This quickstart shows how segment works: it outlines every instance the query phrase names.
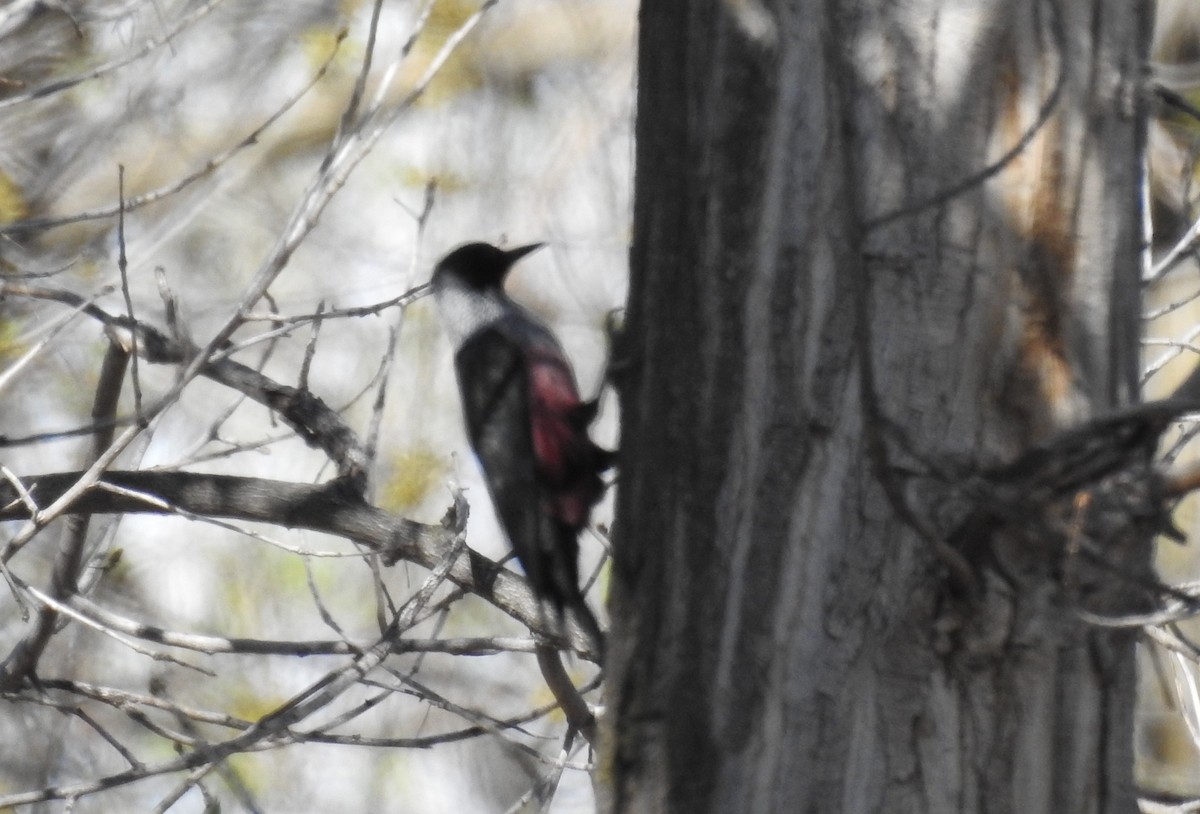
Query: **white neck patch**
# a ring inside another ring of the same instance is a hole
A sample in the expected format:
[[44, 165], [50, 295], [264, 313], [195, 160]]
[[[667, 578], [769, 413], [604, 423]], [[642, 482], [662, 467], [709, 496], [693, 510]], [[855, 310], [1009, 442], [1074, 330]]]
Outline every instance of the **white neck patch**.
[[443, 326], [455, 350], [459, 349], [465, 340], [503, 317], [507, 309], [502, 295], [494, 291], [482, 291], [471, 289], [452, 277], [440, 281], [434, 290], [434, 297]]

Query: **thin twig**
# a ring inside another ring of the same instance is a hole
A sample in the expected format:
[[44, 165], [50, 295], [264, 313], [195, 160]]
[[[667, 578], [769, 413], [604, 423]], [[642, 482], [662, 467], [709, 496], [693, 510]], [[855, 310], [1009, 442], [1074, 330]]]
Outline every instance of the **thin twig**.
[[[94, 481], [118, 486], [131, 493], [147, 493], [166, 503], [195, 514], [278, 524], [283, 516], [291, 528], [316, 531], [356, 541], [377, 552], [388, 565], [402, 559], [427, 568], [437, 566], [462, 529], [420, 523], [385, 512], [338, 488], [338, 484], [310, 485], [273, 480], [182, 472], [108, 471]], [[466, 549], [453, 565], [449, 578], [463, 589], [472, 592], [547, 639], [562, 639], [584, 659], [595, 660], [598, 656], [574, 609], [568, 609], [565, 635], [544, 618], [526, 580], [473, 550]], [[93, 487], [77, 493], [83, 473], [72, 472], [24, 478], [28, 489], [53, 508], [69, 494], [61, 512], [108, 513], [163, 513], [159, 504]], [[25, 517], [28, 513], [13, 492], [4, 506], [4, 485], [0, 485], [0, 520]]]
[[[259, 125], [231, 147], [207, 160], [195, 170], [172, 183], [131, 198], [125, 202], [125, 211], [130, 212], [176, 194], [214, 172], [244, 150], [259, 143], [263, 134], [302, 99], [326, 74], [347, 34], [343, 29], [339, 34], [332, 52], [306, 85], [295, 94], [287, 99]], [[70, 215], [27, 219], [0, 224], [0, 235], [19, 232], [47, 229], [76, 223], [108, 218], [118, 214], [119, 209], [110, 205]]]
[[893, 210], [866, 220], [863, 224], [863, 232], [869, 232], [889, 223], [942, 205], [976, 187], [1002, 171], [1020, 156], [1029, 146], [1049, 121], [1060, 100], [1066, 81], [1067, 73], [1065, 56], [1066, 46], [1063, 38], [1061, 12], [1052, 2], [1049, 6], [1053, 20], [1052, 25], [1058, 50], [1058, 71], [1051, 91], [1042, 104], [1033, 123], [1020, 137], [1014, 146], [1007, 151], [997, 160], [958, 182], [919, 201], [901, 206]]
[[165, 44], [169, 43], [186, 29], [208, 14], [224, 0], [209, 0], [194, 9], [186, 15], [171, 29], [161, 36], [148, 40], [142, 48], [117, 59], [100, 65], [84, 73], [50, 82], [24, 92], [12, 95], [0, 102], [0, 111], [27, 102], [52, 95], [69, 89], [87, 81], [100, 77], [136, 62]]
[[536, 651], [537, 661], [543, 677], [562, 710], [570, 726], [578, 731], [591, 744], [596, 745], [597, 727], [595, 716], [573, 684], [562, 663], [560, 652], [555, 647], [541, 646]]
[[[54, 631], [59, 615], [56, 600], [65, 600], [77, 592], [90, 518], [85, 513], [68, 517], [62, 538], [62, 543], [54, 561], [48, 597], [25, 585], [25, 594], [34, 596], [42, 603], [32, 631], [19, 641], [0, 666], [0, 687], [10, 687], [32, 674]], [[102, 422], [112, 417], [115, 412], [130, 354], [114, 340], [109, 343], [98, 382], [92, 412], [92, 420]], [[101, 460], [112, 446], [113, 430], [99, 428], [94, 435], [89, 460], [93, 464]], [[38, 519], [45, 522], [52, 510], [48, 510], [26, 525], [27, 542], [39, 528]], [[7, 574], [10, 584], [21, 584], [13, 575]]]
[[53, 320], [45, 326], [46, 332], [42, 339], [29, 348], [0, 374], [0, 393], [15, 380], [19, 373], [35, 358], [51, 344], [54, 339], [70, 326], [83, 311], [88, 304], [94, 304], [95, 300], [107, 293], [106, 288], [88, 300], [76, 306], [69, 312]]
[[[131, 323], [137, 324], [128, 279], [128, 264], [126, 250], [125, 221], [125, 201], [124, 186], [125, 168], [123, 164], [118, 164], [118, 186], [119, 208], [117, 230], [118, 254], [118, 268], [121, 281], [121, 289], [126, 308], [126, 315]], [[137, 332], [130, 333], [130, 347], [128, 351], [132, 365], [131, 372], [132, 387], [134, 396], [134, 415], [138, 424], [144, 426], [142, 412], [142, 392], [140, 382], [138, 362], [138, 341]]]
[[[325, 304], [323, 300], [318, 303], [317, 316], [313, 321], [309, 340], [306, 346], [298, 378], [298, 387], [307, 390], [310, 369], [314, 357], [322, 323], [321, 315], [324, 310]], [[370, 457], [368, 452], [368, 461]]]

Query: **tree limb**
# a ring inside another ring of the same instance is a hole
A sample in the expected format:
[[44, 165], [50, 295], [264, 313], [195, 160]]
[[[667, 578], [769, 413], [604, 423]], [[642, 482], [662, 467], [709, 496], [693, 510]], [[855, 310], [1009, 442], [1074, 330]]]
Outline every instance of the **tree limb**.
[[[320, 532], [356, 541], [380, 553], [387, 565], [403, 560], [433, 569], [454, 543], [456, 532], [441, 526], [424, 524], [393, 515], [365, 502], [340, 479], [320, 486], [265, 479], [181, 472], [113, 471], [105, 473], [97, 486], [84, 492], [66, 511], [73, 514], [153, 513], [168, 514], [175, 510], [198, 515], [246, 520]], [[457, 557], [448, 574], [448, 580], [474, 593], [546, 638], [557, 641], [557, 632], [544, 623], [540, 609], [524, 579], [470, 548]], [[40, 506], [54, 501], [79, 480], [80, 472], [21, 477], [21, 481]], [[11, 484], [0, 484], [0, 520], [28, 518], [30, 510]], [[568, 640], [562, 643], [587, 660], [597, 660], [591, 641], [573, 615], [569, 615]], [[105, 490], [105, 484], [117, 487], [119, 491]]]

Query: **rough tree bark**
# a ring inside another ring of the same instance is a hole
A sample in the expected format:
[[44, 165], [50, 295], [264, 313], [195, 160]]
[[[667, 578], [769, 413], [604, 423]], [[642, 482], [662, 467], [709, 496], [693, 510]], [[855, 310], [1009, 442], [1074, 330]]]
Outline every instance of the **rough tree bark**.
[[1136, 810], [1132, 770], [1133, 641], [1131, 635], [1090, 627], [1074, 612], [1085, 599], [1068, 585], [1062, 540], [1048, 533], [1040, 550], [1037, 518], [1021, 529], [964, 523], [964, 483], [1058, 431], [1136, 400], [1143, 106], [1139, 85], [1151, 16], [1150, 3], [1106, 0], [776, 2], [666, 0], [642, 5], [635, 226], [622, 396], [624, 455], [615, 536], [609, 712], [601, 778], [608, 810], [627, 812], [1087, 812]]

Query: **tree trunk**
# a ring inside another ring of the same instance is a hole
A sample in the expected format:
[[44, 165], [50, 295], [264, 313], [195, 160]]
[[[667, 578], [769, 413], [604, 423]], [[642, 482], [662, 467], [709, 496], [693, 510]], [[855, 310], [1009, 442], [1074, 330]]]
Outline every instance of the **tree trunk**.
[[[1102, 610], [1069, 585], [1063, 545], [1031, 519], [1022, 530], [964, 521], [980, 498], [962, 485], [1057, 431], [1136, 400], [1143, 125], [1140, 82], [1151, 5], [1127, 0], [782, 2], [661, 0], [642, 7], [633, 274], [622, 360], [623, 449], [612, 598], [613, 628], [602, 779], [606, 810], [625, 812], [1128, 812], [1136, 809], [1132, 775], [1133, 637], [1084, 624], [1075, 609]], [[1149, 551], [1143, 534], [1130, 556], [1144, 564]]]

